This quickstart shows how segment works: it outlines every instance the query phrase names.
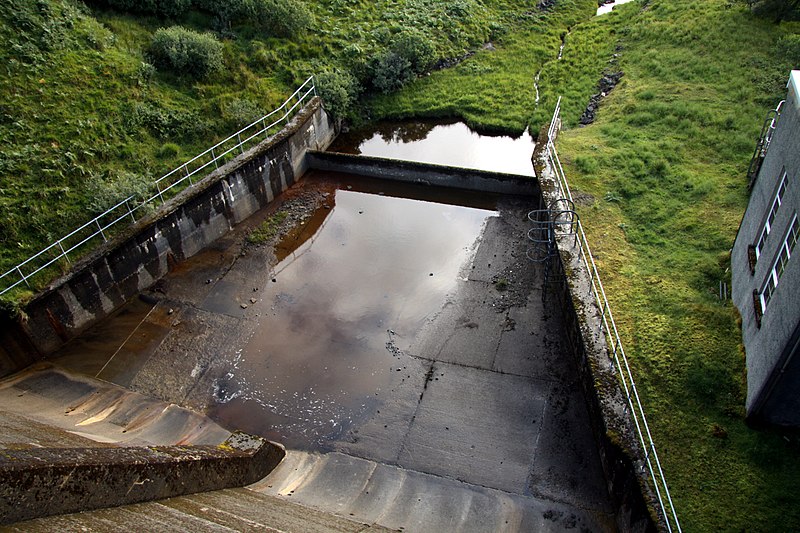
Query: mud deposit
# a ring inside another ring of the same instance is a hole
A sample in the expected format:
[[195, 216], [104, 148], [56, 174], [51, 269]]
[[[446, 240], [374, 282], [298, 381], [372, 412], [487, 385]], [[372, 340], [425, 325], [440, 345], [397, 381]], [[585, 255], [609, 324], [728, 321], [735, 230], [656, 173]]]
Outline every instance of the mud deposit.
[[471, 130], [466, 124], [458, 122], [439, 124], [424, 122], [407, 121], [379, 123], [363, 130], [356, 129], [340, 135], [328, 150], [332, 151], [423, 162], [530, 176], [534, 176], [531, 158], [535, 142], [527, 130], [517, 138], [501, 135], [484, 135]]

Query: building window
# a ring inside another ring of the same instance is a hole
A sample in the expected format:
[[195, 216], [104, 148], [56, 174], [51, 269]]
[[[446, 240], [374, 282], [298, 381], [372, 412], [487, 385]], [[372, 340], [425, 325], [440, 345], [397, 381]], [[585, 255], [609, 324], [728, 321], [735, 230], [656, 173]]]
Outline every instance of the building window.
[[756, 261], [760, 257], [769, 235], [778, 210], [781, 204], [785, 192], [788, 185], [788, 175], [784, 167], [782, 170], [782, 175], [767, 217], [763, 225], [762, 229], [755, 247]]
[[768, 305], [788, 262], [791, 257], [796, 244], [800, 235], [800, 223], [796, 214], [795, 214], [788, 228], [778, 251], [772, 268], [768, 274], [764, 284], [760, 295], [761, 315], [766, 311]]

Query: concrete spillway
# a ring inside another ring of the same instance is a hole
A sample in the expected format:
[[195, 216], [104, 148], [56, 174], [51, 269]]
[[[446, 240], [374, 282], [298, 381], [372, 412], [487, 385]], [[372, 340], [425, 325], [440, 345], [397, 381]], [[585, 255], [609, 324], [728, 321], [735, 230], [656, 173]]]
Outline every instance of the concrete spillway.
[[267, 436], [290, 447], [287, 463], [256, 488], [262, 492], [389, 527], [425, 531], [436, 525], [471, 530], [579, 525], [594, 531], [609, 529], [612, 513], [574, 361], [564, 342], [559, 307], [542, 298], [540, 273], [524, 256], [528, 201], [523, 198], [449, 193], [472, 207], [439, 203], [442, 195], [423, 188], [315, 172], [285, 196], [287, 210], [305, 198], [306, 224], [316, 225], [271, 269], [267, 248], [241, 246], [241, 236], [235, 234], [166, 277], [148, 297], [149, 305], [141, 300], [63, 349], [56, 363], [123, 384], [139, 392], [204, 411], [222, 425]]
[[[156, 222], [162, 228], [151, 237], [129, 241], [147, 252], [148, 265], [110, 288], [128, 290], [134, 277], [141, 284], [142, 271], [167, 266], [168, 273], [111, 315], [79, 335], [63, 327], [78, 318], [88, 324], [92, 299], [86, 297], [80, 276], [48, 296], [56, 301], [71, 290], [81, 307], [49, 314], [37, 309], [36, 328], [52, 327], [67, 342], [51, 357], [58, 366], [120, 386], [139, 395], [207, 415], [216, 427], [249, 431], [287, 445], [287, 456], [272, 473], [246, 490], [183, 497], [116, 511], [100, 511], [21, 524], [21, 528], [93, 527], [126, 522], [124, 516], [146, 528], [177, 529], [381, 530], [554, 531], [569, 529], [612, 531], [623, 521], [642, 521], [642, 514], [630, 514], [628, 462], [616, 460], [618, 449], [597, 447], [604, 431], [587, 388], [585, 361], [576, 355], [574, 315], [560, 292], [544, 292], [542, 266], [526, 259], [527, 212], [542, 205], [537, 182], [519, 177], [420, 164], [309, 152], [302, 163], [316, 169], [280, 182], [289, 189], [189, 258], [174, 259], [186, 250], [187, 237], [153, 248], [170, 228], [182, 228], [186, 217], [179, 210]], [[239, 218], [237, 207], [268, 198], [259, 184], [227, 188], [223, 180], [224, 204], [237, 201], [210, 222]], [[258, 226], [276, 228], [284, 237], [266, 244], [248, 244], [247, 235]], [[261, 179], [264, 167], [249, 162], [237, 180]], [[210, 223], [194, 217], [190, 239], [204, 238]], [[312, 510], [305, 528], [297, 504]], [[223, 197], [209, 189], [210, 202]], [[89, 431], [81, 437], [103, 439]]]

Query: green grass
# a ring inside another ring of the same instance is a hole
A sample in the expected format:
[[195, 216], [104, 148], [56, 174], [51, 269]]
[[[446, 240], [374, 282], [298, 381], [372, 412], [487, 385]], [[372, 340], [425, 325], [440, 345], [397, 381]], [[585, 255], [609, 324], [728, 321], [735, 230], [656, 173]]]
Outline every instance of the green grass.
[[[0, 4], [0, 60], [5, 68], [0, 81], [0, 229], [0, 273], [7, 270], [101, 211], [94, 196], [98, 190], [124, 198], [123, 183], [151, 181], [281, 103], [307, 76], [335, 68], [353, 72], [364, 83], [370, 59], [387, 48], [398, 33], [413, 27], [432, 47], [436, 59], [458, 56], [506, 30], [501, 21], [509, 6], [528, 5], [528, 1], [428, 0], [322, 0], [308, 3], [314, 18], [307, 32], [292, 38], [275, 38], [247, 25], [235, 26], [223, 34], [225, 69], [200, 82], [168, 72], [158, 72], [148, 62], [147, 49], [156, 29], [176, 23], [201, 32], [214, 29], [213, 16], [192, 10], [180, 20], [169, 21], [89, 7], [80, 0], [9, 0]], [[24, 299], [30, 292], [16, 292], [11, 299]], [[45, 275], [34, 280], [38, 287], [49, 281]]]
[[270, 216], [258, 226], [251, 231], [247, 237], [247, 241], [253, 244], [263, 244], [268, 242], [273, 239], [277, 235], [281, 225], [286, 219], [289, 213], [285, 211], [278, 211]]
[[[619, 65], [626, 75], [602, 105], [594, 126], [565, 130], [557, 143], [574, 191], [592, 195], [593, 203], [579, 208], [632, 365], [677, 508], [686, 531], [788, 531], [800, 528], [800, 496], [795, 487], [800, 475], [800, 435], [795, 431], [755, 429], [744, 424], [745, 368], [736, 311], [730, 303], [717, 300], [719, 280], [730, 282], [728, 253], [748, 199], [745, 172], [764, 114], [785, 95], [784, 87], [791, 65], [775, 52], [779, 38], [800, 28], [755, 19], [741, 6], [719, 1], [696, 2], [652, 0], [644, 11], [635, 5], [624, 6], [604, 31], [612, 31], [621, 47]], [[595, 21], [580, 29], [590, 41], [603, 24]], [[565, 123], [574, 125], [581, 108], [565, 108]]]

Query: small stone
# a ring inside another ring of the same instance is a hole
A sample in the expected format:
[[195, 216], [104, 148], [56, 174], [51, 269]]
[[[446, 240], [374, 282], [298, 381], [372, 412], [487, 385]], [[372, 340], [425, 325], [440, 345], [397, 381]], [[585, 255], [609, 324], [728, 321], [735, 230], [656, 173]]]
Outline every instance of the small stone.
[[174, 309], [170, 308], [167, 312], [168, 315], [172, 315], [174, 313]]
[[243, 303], [239, 306], [243, 309], [247, 309], [248, 307], [248, 305]]
[[210, 284], [212, 283], [212, 279], [207, 279], [206, 282], [206, 284]]
[[250, 298], [250, 302], [253, 304], [255, 304], [257, 302], [256, 298]]
[[253, 290], [253, 292], [257, 292], [259, 289], [256, 287], [254, 287]]
[[346, 188], [348, 189], [346, 190], [352, 190], [352, 186], [350, 185], [349, 184]]

